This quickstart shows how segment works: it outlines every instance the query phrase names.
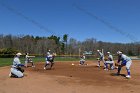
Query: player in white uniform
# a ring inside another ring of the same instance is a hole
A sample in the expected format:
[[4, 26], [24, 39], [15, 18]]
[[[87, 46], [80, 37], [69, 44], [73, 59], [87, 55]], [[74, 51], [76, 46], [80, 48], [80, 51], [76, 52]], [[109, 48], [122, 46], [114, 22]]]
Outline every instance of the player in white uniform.
[[106, 66], [104, 70], [108, 70], [108, 68], [109, 70], [108, 65], [110, 65], [110, 69], [113, 70], [114, 68], [113, 63], [114, 65], [113, 56], [109, 53], [111, 52], [107, 52], [108, 56], [108, 58], [109, 59], [105, 60], [105, 64]]
[[130, 67], [132, 63], [132, 59], [131, 61], [130, 57], [127, 56], [121, 53], [123, 52], [119, 51], [117, 53], [119, 57], [118, 58], [118, 65], [119, 63], [117, 75], [119, 75], [122, 67], [125, 66], [126, 66], [127, 73], [126, 78], [131, 78], [130, 73]]
[[25, 67], [28, 67], [28, 63], [31, 63], [33, 68], [34, 66], [35, 68], [35, 66], [31, 58], [36, 56], [29, 56], [29, 53], [26, 53], [25, 60]]
[[19, 53], [17, 53], [15, 57], [14, 58], [12, 67], [10, 71], [9, 77], [11, 77], [20, 78], [24, 76], [23, 73], [24, 71], [21, 67], [25, 65], [21, 64], [20, 59], [19, 61], [19, 57], [23, 54]]
[[78, 65], [84, 65], [85, 63], [85, 55], [82, 55], [80, 58], [80, 62], [79, 60], [80, 64]]
[[96, 66], [100, 67], [100, 62], [101, 60], [104, 64], [104, 68], [105, 67], [104, 56], [104, 54], [100, 51], [102, 50], [97, 50], [97, 51], [99, 54], [100, 58], [98, 60], [98, 65]]
[[50, 70], [54, 64], [54, 58], [56, 54], [55, 53], [51, 54], [50, 53], [50, 49], [47, 53], [45, 67], [44, 65], [44, 69], [48, 69], [46, 68], [49, 64], [50, 66]]

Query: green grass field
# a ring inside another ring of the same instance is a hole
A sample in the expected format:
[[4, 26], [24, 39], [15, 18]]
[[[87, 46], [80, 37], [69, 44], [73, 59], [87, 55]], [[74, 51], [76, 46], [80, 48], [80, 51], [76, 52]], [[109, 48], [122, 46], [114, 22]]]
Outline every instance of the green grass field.
[[[81, 59], [78, 57], [71, 57], [67, 56], [66, 58], [66, 56], [64, 57], [56, 56], [54, 61], [64, 62], [65, 60], [65, 62], [68, 61], [78, 61]], [[13, 61], [13, 58], [0, 58], [0, 67], [5, 66], [7, 66], [12, 65]], [[33, 62], [45, 62], [45, 57], [34, 57], [36, 58], [32, 58]], [[20, 58], [21, 63], [23, 63], [24, 65], [25, 59], [24, 57], [23, 57]], [[90, 57], [89, 59], [87, 56], [86, 60], [95, 60], [95, 58]]]
[[[0, 67], [12, 65], [13, 59], [14, 58], [0, 58]], [[78, 58], [66, 57], [57, 57], [56, 56], [55, 61], [63, 61], [61, 62], [66, 61], [78, 61], [79, 59]], [[35, 62], [45, 62], [45, 58], [43, 57], [36, 57], [31, 59]], [[20, 58], [21, 63], [24, 63], [25, 62], [25, 58]]]
[[[7, 66], [12, 65], [13, 59], [14, 58], [0, 58], [0, 67], [5, 66]], [[35, 62], [39, 62], [43, 61], [43, 58], [34, 58], [33, 61]], [[24, 63], [25, 59], [26, 58], [20, 58], [21, 63]]]

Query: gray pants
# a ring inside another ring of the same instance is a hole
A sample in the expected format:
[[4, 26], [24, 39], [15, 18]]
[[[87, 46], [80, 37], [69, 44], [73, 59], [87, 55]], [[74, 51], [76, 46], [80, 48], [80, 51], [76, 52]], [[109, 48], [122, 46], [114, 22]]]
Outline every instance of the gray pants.
[[11, 73], [18, 77], [19, 78], [23, 77], [24, 76], [22, 72], [15, 68], [11, 68]]

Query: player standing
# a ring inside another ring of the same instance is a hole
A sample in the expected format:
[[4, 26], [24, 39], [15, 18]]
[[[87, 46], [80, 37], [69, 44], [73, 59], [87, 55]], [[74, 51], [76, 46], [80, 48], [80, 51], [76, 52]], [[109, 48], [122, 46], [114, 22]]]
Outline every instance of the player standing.
[[100, 67], [100, 62], [101, 60], [104, 64], [104, 68], [105, 67], [104, 56], [103, 52], [100, 51], [102, 50], [97, 50], [98, 53], [100, 57], [98, 60], [98, 65], [96, 66]]

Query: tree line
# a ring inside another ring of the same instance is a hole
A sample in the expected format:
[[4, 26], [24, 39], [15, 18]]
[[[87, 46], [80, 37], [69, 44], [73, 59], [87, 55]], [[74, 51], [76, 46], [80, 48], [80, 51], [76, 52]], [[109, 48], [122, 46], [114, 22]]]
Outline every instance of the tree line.
[[63, 37], [59, 37], [54, 35], [47, 37], [34, 36], [28, 35], [21, 35], [17, 36], [11, 35], [5, 35], [1, 34], [0, 37], [0, 54], [15, 54], [16, 52], [20, 52], [24, 53], [28, 52], [31, 54], [45, 55], [48, 49], [49, 49], [53, 52], [56, 52], [56, 54], [61, 55], [77, 55], [81, 54], [85, 51], [92, 51], [95, 55], [98, 49], [104, 49], [104, 53], [106, 53], [108, 51], [112, 53], [113, 54], [117, 54], [115, 53], [119, 50], [128, 55], [132, 56], [136, 55], [140, 55], [140, 44], [138, 43], [112, 43], [108, 42], [98, 41], [94, 38], [85, 39], [84, 41], [77, 41], [77, 40], [73, 38], [69, 38], [68, 34], [64, 34]]

